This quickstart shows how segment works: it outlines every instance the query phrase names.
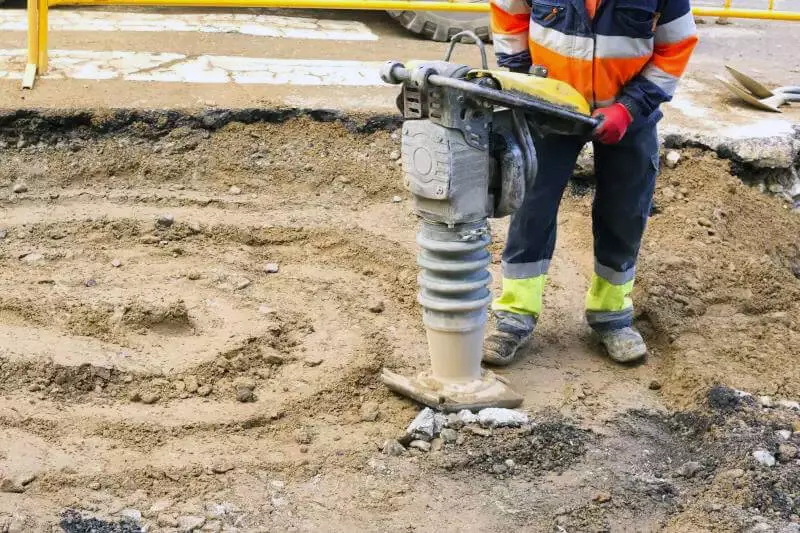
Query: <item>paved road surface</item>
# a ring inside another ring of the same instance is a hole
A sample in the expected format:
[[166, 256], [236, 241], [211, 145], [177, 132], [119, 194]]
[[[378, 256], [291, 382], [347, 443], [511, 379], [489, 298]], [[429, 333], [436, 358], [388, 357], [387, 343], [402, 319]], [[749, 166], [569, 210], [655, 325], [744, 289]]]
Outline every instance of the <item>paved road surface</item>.
[[[52, 10], [51, 54], [52, 69], [33, 91], [21, 91], [19, 78], [24, 67], [25, 23], [22, 9], [0, 9], [0, 107], [137, 107], [150, 108], [179, 107], [288, 105], [391, 112], [396, 88], [382, 85], [377, 75], [378, 66], [387, 59], [438, 59], [444, 51], [443, 45], [422, 40], [406, 32], [381, 12], [302, 10], [189, 10], [121, 8], [65, 8]], [[720, 108], [720, 89], [713, 79], [729, 61], [775, 84], [800, 83], [800, 61], [793, 49], [800, 23], [737, 21], [724, 27], [709, 19], [700, 28], [702, 41], [692, 65], [689, 79], [675, 106], [681, 118], [709, 122], [705, 107], [730, 115], [726, 107]], [[477, 51], [466, 47], [458, 57], [477, 65]], [[800, 7], [800, 0], [779, 0], [781, 9], [791, 3]]]

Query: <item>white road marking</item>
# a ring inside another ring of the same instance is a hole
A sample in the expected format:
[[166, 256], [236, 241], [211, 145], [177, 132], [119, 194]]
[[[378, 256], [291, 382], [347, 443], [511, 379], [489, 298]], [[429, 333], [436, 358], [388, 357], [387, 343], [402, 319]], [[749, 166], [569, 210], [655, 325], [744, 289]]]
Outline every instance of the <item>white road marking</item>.
[[[55, 31], [74, 31], [93, 32], [97, 31], [158, 32], [178, 32], [231, 33], [268, 37], [303, 39], [360, 41], [375, 41], [379, 38], [363, 23], [352, 21], [321, 20], [308, 18], [276, 16], [241, 13], [178, 13], [170, 14], [138, 12], [134, 13], [71, 9], [52, 9], [50, 13], [50, 30]], [[27, 21], [25, 10], [0, 10], [0, 31], [27, 31]]]
[[[47, 79], [118, 80], [161, 82], [259, 84], [280, 85], [327, 86], [383, 86], [379, 73], [383, 62], [279, 59], [211, 55], [189, 56], [174, 53], [112, 52], [73, 50], [51, 50], [50, 55], [50, 69], [43, 77]], [[0, 50], [0, 79], [21, 79], [25, 64], [26, 52], [21, 50]]]

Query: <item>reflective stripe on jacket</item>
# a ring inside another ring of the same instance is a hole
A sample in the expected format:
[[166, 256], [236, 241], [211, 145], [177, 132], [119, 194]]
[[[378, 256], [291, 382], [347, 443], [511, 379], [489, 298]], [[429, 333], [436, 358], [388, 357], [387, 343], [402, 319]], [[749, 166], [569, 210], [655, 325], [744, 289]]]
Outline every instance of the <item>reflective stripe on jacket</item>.
[[527, 67], [532, 63], [546, 67], [550, 77], [567, 82], [578, 90], [595, 107], [602, 107], [617, 101], [623, 102], [637, 117], [648, 117], [656, 111], [660, 104], [671, 99], [697, 42], [696, 27], [688, 0], [602, 0], [594, 18], [590, 19], [583, 0], [491, 0], [491, 15], [495, 49], [499, 66], [512, 68]]

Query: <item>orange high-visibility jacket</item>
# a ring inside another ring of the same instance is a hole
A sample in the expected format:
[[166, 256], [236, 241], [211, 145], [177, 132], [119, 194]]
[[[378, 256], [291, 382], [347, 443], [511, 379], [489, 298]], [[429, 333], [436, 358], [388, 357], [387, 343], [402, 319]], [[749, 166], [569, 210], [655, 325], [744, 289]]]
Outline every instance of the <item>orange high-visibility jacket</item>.
[[533, 64], [547, 67], [550, 77], [569, 83], [579, 91], [593, 107], [604, 107], [616, 101], [623, 103], [637, 119], [649, 117], [657, 111], [660, 104], [671, 99], [697, 42], [696, 27], [688, 0], [601, 0], [593, 17], [589, 17], [584, 0], [491, 0], [491, 12], [495, 51], [500, 66], [525, 69]]

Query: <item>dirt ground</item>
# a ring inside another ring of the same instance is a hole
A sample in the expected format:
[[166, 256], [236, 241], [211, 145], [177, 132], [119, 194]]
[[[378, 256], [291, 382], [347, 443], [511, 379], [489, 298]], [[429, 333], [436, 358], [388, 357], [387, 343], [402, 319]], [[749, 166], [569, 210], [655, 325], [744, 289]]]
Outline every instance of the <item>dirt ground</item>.
[[[415, 221], [399, 178], [397, 123], [393, 119], [243, 110], [236, 112], [9, 113], [0, 118], [0, 511], [0, 531], [431, 531], [800, 531], [800, 409], [789, 402], [800, 399], [800, 216], [733, 176], [730, 162], [700, 151], [685, 150], [676, 169], [663, 168], [643, 252], [636, 295], [638, 322], [652, 349], [647, 364], [628, 369], [603, 359], [582, 318], [583, 295], [591, 269], [591, 185], [572, 183], [559, 216], [559, 246], [536, 340], [504, 374], [527, 397], [523, 406], [535, 423], [519, 429], [479, 431], [464, 427], [455, 441], [429, 453], [410, 450], [397, 457], [380, 452], [385, 440], [399, 437], [419, 408], [384, 389], [377, 378], [383, 366], [409, 374], [424, 368], [428, 358], [416, 300]], [[506, 222], [494, 223], [496, 280]], [[756, 461], [758, 450], [778, 458], [771, 468]]]

